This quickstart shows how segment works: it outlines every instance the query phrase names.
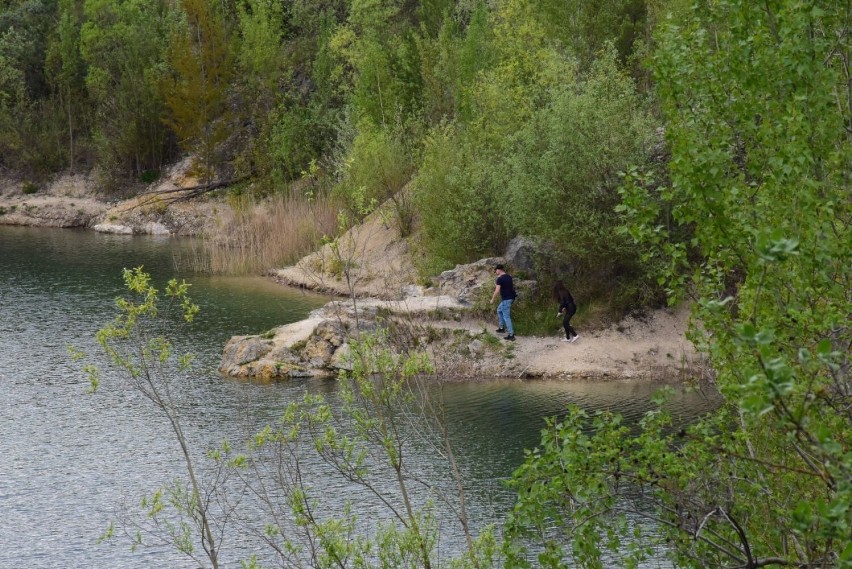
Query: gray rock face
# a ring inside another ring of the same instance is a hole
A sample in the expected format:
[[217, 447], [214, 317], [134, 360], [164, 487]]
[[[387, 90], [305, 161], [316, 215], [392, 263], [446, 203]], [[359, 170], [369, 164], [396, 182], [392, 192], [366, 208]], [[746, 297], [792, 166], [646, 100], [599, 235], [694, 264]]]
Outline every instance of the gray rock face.
[[233, 377], [248, 377], [271, 380], [299, 377], [316, 377], [334, 375], [340, 370], [351, 370], [349, 338], [358, 332], [369, 333], [386, 326], [388, 321], [398, 317], [408, 318], [440, 309], [461, 310], [466, 309], [457, 299], [446, 296], [420, 296], [401, 301], [392, 301], [373, 299], [362, 299], [357, 302], [357, 315], [351, 300], [332, 301], [320, 309], [312, 311], [309, 318], [276, 328], [269, 336], [235, 336], [226, 344], [220, 366], [220, 372]]
[[349, 344], [345, 343], [336, 350], [329, 364], [329, 367], [340, 370], [352, 370], [353, 366], [350, 358], [351, 350]]
[[259, 336], [236, 336], [227, 342], [220, 365], [220, 372], [233, 377], [250, 377], [268, 380], [302, 377], [326, 376], [334, 373], [333, 359], [338, 349], [345, 341], [345, 326], [339, 319], [333, 320], [314, 314], [312, 318], [277, 328], [271, 338], [263, 338]]
[[411, 284], [402, 288], [403, 298], [418, 298], [424, 296], [424, 287], [417, 285]]
[[456, 297], [464, 306], [469, 307], [475, 304], [477, 300], [487, 301], [495, 286], [495, 278], [494, 269], [497, 264], [506, 264], [508, 269], [513, 273], [515, 288], [521, 298], [531, 296], [537, 292], [537, 282], [519, 277], [515, 272], [516, 268], [500, 257], [483, 259], [467, 265], [458, 265], [453, 269], [442, 273], [437, 279], [437, 285], [433, 294], [441, 294], [451, 297]]
[[527, 237], [519, 236], [511, 240], [506, 250], [505, 257], [507, 263], [516, 274], [531, 279], [537, 278], [537, 269], [541, 254], [541, 249], [538, 243]]
[[540, 280], [548, 275], [553, 279], [568, 279], [576, 273], [576, 267], [560, 256], [555, 243], [551, 242], [539, 243], [527, 237], [519, 236], [510, 241], [505, 254], [506, 260], [515, 277], [524, 280]]
[[477, 298], [485, 294], [482, 290], [484, 286], [489, 292], [494, 286], [494, 269], [497, 264], [505, 263], [505, 259], [498, 257], [484, 259], [467, 265], [457, 265], [454, 269], [442, 272], [437, 278], [436, 293], [456, 297], [463, 303], [469, 306], [473, 304]]

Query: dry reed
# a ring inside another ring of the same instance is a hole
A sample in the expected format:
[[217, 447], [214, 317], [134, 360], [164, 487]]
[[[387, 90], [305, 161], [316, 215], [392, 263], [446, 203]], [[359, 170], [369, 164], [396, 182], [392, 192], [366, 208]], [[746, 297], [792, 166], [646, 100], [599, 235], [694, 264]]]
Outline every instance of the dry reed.
[[242, 197], [235, 201], [233, 209], [225, 215], [215, 229], [208, 231], [182, 263], [194, 271], [230, 275], [262, 273], [271, 268], [289, 265], [316, 249], [325, 236], [333, 236], [337, 229], [337, 218], [340, 205], [331, 198], [323, 197], [310, 200], [298, 195], [283, 195], [259, 201], [251, 197]]

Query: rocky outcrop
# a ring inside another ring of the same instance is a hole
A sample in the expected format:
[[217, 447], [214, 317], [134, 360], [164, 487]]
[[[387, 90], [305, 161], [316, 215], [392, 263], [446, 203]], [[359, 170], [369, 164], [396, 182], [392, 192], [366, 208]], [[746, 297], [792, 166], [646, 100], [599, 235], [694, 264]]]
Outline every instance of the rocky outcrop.
[[467, 307], [456, 298], [441, 295], [429, 296], [420, 295], [394, 301], [374, 299], [344, 300], [334, 301], [311, 313], [307, 319], [273, 329], [265, 334], [233, 337], [226, 343], [219, 371], [230, 376], [270, 380], [300, 377], [315, 377], [335, 375], [340, 369], [351, 369], [349, 340], [357, 332], [373, 332], [397, 318], [418, 322], [423, 321], [423, 316], [463, 310]]
[[505, 255], [506, 262], [511, 266], [516, 275], [524, 275], [534, 279], [537, 274], [537, 267], [540, 248], [536, 241], [526, 237], [518, 236], [510, 241], [507, 247]]
[[[482, 374], [511, 375], [515, 364], [502, 357], [489, 357], [501, 349], [496, 338], [482, 330], [466, 330], [458, 324], [463, 314], [486, 303], [494, 287], [494, 267], [506, 261], [498, 256], [455, 267], [437, 277], [435, 286], [427, 288], [411, 284], [401, 288], [403, 298], [396, 300], [364, 298], [334, 301], [311, 313], [308, 319], [274, 329], [263, 335], [233, 337], [225, 347], [219, 371], [228, 376], [258, 378], [268, 380], [302, 377], [330, 376], [342, 369], [351, 369], [349, 342], [356, 332], [373, 332], [382, 327], [405, 328], [405, 334], [396, 334], [397, 338], [407, 338], [414, 348], [427, 350], [435, 363], [448, 373], [459, 376]], [[521, 295], [532, 293], [536, 282], [516, 279], [516, 287]], [[433, 327], [430, 323], [444, 320], [444, 325]]]
[[99, 223], [92, 226], [92, 229], [98, 232], [102, 233], [124, 235], [132, 235], [134, 232], [132, 227], [125, 225], [106, 223]]
[[[494, 287], [494, 270], [497, 265], [506, 262], [502, 257], [484, 258], [472, 264], [458, 265], [453, 269], [442, 272], [436, 279], [436, 285], [433, 291], [427, 291], [427, 294], [432, 293], [450, 296], [456, 298], [466, 306], [470, 307], [479, 299], [491, 292]], [[482, 292], [484, 287], [487, 293]]]
[[102, 213], [108, 208], [107, 204], [91, 195], [90, 189], [92, 182], [90, 178], [78, 175], [68, 175], [60, 178], [51, 184], [39, 185], [24, 180], [0, 179], [0, 224], [66, 228], [87, 227], [94, 218]]
[[[495, 278], [494, 269], [499, 264], [505, 264], [510, 271], [517, 269], [501, 257], [484, 258], [472, 264], [458, 265], [453, 269], [444, 272], [436, 278], [436, 286], [423, 292], [427, 295], [438, 294], [456, 298], [463, 307], [470, 308], [486, 303], [490, 297], [495, 287]], [[514, 285], [520, 297], [528, 296], [535, 292], [537, 284], [534, 280], [522, 279], [515, 276]]]
[[178, 198], [180, 190], [198, 183], [188, 173], [191, 169], [192, 159], [186, 159], [171, 168], [164, 176], [136, 197], [121, 201], [109, 201], [113, 196], [104, 196], [97, 191], [98, 181], [91, 175], [62, 175], [51, 182], [38, 185], [24, 180], [0, 178], [0, 224], [68, 228], [87, 227], [99, 232], [126, 235], [142, 234], [153, 235], [198, 235], [217, 221], [219, 212], [230, 207], [225, 202], [205, 197], [187, 202], [165, 203], [158, 193], [167, 191], [170, 198]]
[[504, 256], [507, 263], [519, 278], [537, 280], [543, 275], [551, 275], [557, 279], [565, 279], [575, 274], [576, 268], [573, 264], [566, 262], [563, 256], [559, 254], [554, 243], [550, 242], [541, 243], [528, 237], [518, 236], [511, 240], [508, 245]]

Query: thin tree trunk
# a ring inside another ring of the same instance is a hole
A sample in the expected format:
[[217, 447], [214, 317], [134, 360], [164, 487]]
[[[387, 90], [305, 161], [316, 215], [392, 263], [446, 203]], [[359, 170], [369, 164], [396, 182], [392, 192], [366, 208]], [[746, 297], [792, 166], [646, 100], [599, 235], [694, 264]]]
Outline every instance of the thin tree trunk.
[[70, 171], [72, 175], [74, 172], [74, 143], [73, 126], [71, 106], [71, 101], [70, 90], [67, 95], [67, 114], [68, 118], [69, 140], [69, 161]]

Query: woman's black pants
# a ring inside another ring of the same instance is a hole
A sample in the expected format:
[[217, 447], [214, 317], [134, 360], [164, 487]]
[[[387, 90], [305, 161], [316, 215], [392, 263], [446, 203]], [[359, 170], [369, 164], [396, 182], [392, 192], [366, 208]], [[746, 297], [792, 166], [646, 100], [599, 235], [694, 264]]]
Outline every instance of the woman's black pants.
[[576, 306], [572, 305], [567, 308], [564, 314], [562, 323], [566, 334], [566, 338], [570, 340], [572, 336], [578, 336], [577, 332], [571, 327], [570, 322], [571, 319], [576, 312]]

